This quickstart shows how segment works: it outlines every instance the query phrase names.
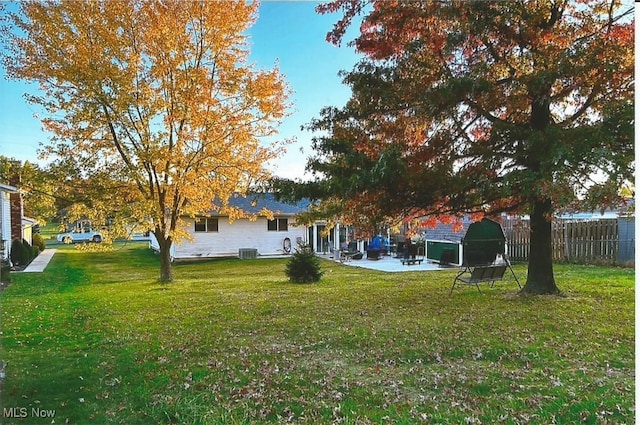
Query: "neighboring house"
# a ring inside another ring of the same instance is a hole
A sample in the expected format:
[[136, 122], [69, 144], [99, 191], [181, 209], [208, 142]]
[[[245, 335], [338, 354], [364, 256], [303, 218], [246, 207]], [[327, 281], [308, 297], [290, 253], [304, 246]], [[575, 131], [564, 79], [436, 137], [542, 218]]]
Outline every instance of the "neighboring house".
[[10, 255], [11, 243], [13, 239], [23, 239], [32, 245], [32, 239], [33, 227], [37, 224], [36, 220], [29, 218], [23, 216], [23, 209], [22, 196], [18, 188], [14, 186], [0, 183], [0, 250], [1, 260], [8, 259]]
[[33, 238], [34, 228], [38, 227], [38, 223], [35, 219], [23, 216], [21, 221], [22, 225], [21, 233], [22, 235], [22, 239], [28, 241], [30, 245], [33, 245]]
[[[1, 210], [0, 219], [0, 248], [1, 261], [9, 258], [13, 227], [12, 222], [11, 195], [20, 193], [16, 187], [4, 184], [0, 184], [0, 212]], [[19, 229], [19, 234], [21, 233], [21, 229]]]
[[462, 225], [460, 229], [454, 229], [453, 224], [445, 224], [438, 222], [436, 228], [425, 228], [420, 231], [420, 237], [425, 240], [426, 254], [427, 259], [437, 262], [458, 265], [462, 264], [463, 257], [462, 246], [461, 242], [465, 235], [469, 227], [474, 222], [467, 216], [462, 217]]
[[[241, 209], [254, 218], [242, 218], [230, 222], [229, 217], [212, 211], [197, 218], [183, 217], [185, 227], [193, 240], [172, 244], [171, 255], [174, 260], [187, 259], [241, 256], [248, 258], [255, 256], [270, 256], [288, 254], [293, 252], [299, 242], [305, 242], [308, 234], [307, 226], [296, 225], [294, 219], [295, 215], [306, 210], [309, 204], [307, 200], [294, 205], [276, 201], [273, 194], [254, 194], [246, 197], [234, 196], [229, 200], [229, 205]], [[150, 239], [150, 247], [155, 250], [159, 250], [159, 244], [152, 233]], [[265, 209], [273, 212], [273, 221], [259, 214]]]
[[435, 228], [429, 228], [427, 227], [420, 230], [420, 238], [427, 240], [449, 242], [460, 243], [464, 237], [469, 227], [473, 222], [467, 214], [462, 219], [462, 225], [460, 229], [454, 229], [453, 224], [445, 224], [438, 222]]

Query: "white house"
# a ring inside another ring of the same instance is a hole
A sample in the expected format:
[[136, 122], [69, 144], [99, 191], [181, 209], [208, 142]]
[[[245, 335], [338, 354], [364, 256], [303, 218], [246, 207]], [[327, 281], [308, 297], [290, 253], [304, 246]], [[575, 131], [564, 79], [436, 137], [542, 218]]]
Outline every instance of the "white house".
[[36, 219], [27, 218], [23, 214], [22, 194], [19, 189], [15, 186], [0, 183], [0, 259], [4, 260], [10, 257], [11, 244], [14, 239], [26, 240], [30, 244], [32, 244], [33, 227], [37, 225]]
[[0, 183], [0, 249], [1, 260], [9, 258], [11, 241], [12, 240], [11, 211], [11, 194], [17, 194], [18, 190], [16, 187]]
[[21, 221], [22, 225], [22, 239], [27, 241], [29, 244], [33, 245], [33, 240], [34, 228], [38, 225], [38, 221], [36, 219], [23, 216]]
[[[246, 258], [257, 256], [270, 256], [288, 254], [301, 242], [307, 243], [308, 230], [307, 226], [295, 224], [294, 215], [307, 209], [309, 202], [303, 201], [296, 204], [290, 204], [276, 201], [273, 194], [254, 194], [246, 197], [234, 196], [229, 201], [230, 205], [241, 209], [250, 215], [259, 215], [256, 219], [243, 218], [230, 222], [228, 217], [214, 212], [195, 218], [184, 217], [186, 229], [194, 240], [172, 244], [171, 255], [173, 260], [239, 256]], [[150, 247], [155, 250], [159, 250], [159, 245], [152, 233], [150, 239]], [[265, 209], [273, 213], [273, 221], [258, 214]]]

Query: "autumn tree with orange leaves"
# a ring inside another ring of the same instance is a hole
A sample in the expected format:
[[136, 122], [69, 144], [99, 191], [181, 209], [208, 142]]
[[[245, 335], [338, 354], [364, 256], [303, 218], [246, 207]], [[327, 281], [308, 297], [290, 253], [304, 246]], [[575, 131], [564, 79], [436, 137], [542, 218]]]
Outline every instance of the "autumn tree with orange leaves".
[[259, 138], [275, 134], [275, 127], [286, 114], [288, 89], [278, 69], [260, 70], [248, 63], [248, 50], [245, 32], [255, 20], [258, 4], [245, 2], [116, 0], [112, 1], [71, 1], [21, 2], [19, 12], [5, 14], [4, 33], [7, 45], [4, 62], [10, 77], [39, 83], [43, 94], [29, 96], [29, 100], [45, 107], [48, 114], [43, 118], [44, 126], [56, 136], [47, 150], [59, 163], [104, 190], [100, 199], [92, 199], [89, 211], [103, 211], [105, 215], [126, 212], [126, 217], [153, 233], [160, 245], [160, 281], [172, 281], [170, 250], [172, 245], [187, 237], [181, 217], [208, 213], [214, 208], [212, 201], [216, 198], [222, 212], [236, 218], [244, 213], [226, 205], [231, 193], [246, 193], [251, 186], [264, 181], [269, 176], [264, 165], [280, 153], [282, 145], [265, 145]]
[[365, 57], [349, 72], [344, 72], [344, 83], [352, 88], [352, 96], [343, 108], [328, 107], [307, 127], [324, 135], [314, 138], [315, 156], [309, 159], [308, 170], [316, 174], [310, 182], [275, 182], [282, 192], [322, 200], [317, 211], [347, 221], [387, 220], [428, 215], [444, 217], [462, 213], [474, 213], [478, 217], [506, 212], [531, 216], [530, 258], [525, 293], [554, 294], [559, 292], [552, 270], [551, 222], [555, 213], [568, 209], [612, 205], [619, 200], [618, 192], [625, 181], [633, 181], [633, 135], [634, 51], [633, 4], [613, 0], [485, 1], [390, 1], [337, 0], [317, 6], [320, 13], [342, 12], [343, 16], [327, 36], [328, 41], [340, 44], [347, 28], [358, 15], [364, 14], [358, 37], [350, 44]]

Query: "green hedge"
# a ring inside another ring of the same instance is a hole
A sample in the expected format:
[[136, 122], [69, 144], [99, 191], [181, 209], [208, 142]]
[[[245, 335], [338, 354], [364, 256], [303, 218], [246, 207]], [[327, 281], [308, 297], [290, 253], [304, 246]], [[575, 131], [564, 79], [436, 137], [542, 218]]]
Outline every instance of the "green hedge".
[[22, 239], [14, 239], [12, 242], [10, 255], [11, 261], [14, 266], [26, 266], [38, 255], [40, 251], [39, 247], [35, 246], [31, 246], [26, 240]]

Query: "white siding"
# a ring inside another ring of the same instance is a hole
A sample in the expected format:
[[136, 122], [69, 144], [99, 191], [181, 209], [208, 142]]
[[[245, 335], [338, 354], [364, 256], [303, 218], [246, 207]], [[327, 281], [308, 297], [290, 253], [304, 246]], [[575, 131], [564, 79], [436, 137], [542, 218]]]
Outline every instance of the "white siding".
[[[264, 256], [285, 254], [283, 244], [285, 238], [290, 238], [292, 251], [296, 246], [298, 238], [304, 240], [306, 235], [306, 226], [292, 226], [293, 219], [289, 218], [288, 231], [267, 231], [267, 219], [262, 217], [254, 221], [242, 219], [230, 223], [226, 217], [219, 217], [218, 222], [218, 232], [194, 232], [194, 219], [185, 219], [187, 231], [193, 236], [193, 241], [183, 241], [179, 244], [174, 244], [173, 258], [177, 259], [223, 257], [228, 256], [238, 256], [239, 249], [244, 248], [257, 249], [259, 255]], [[151, 237], [150, 246], [156, 250], [158, 246], [155, 237]]]
[[22, 239], [27, 241], [30, 245], [33, 245], [33, 226], [32, 224], [26, 225], [23, 224], [22, 229]]
[[[154, 251], [158, 252], [160, 249], [159, 245], [155, 236], [153, 233], [150, 233], [149, 238], [149, 248], [154, 250]], [[174, 243], [171, 248], [171, 252], [170, 254], [172, 258], [173, 259], [175, 255], [176, 248], [176, 244]]]
[[4, 259], [8, 258], [11, 242], [11, 226], [10, 203], [10, 195], [8, 192], [0, 190], [0, 204], [1, 216], [0, 221], [1, 229], [2, 241], [4, 241], [4, 250], [2, 254], [2, 258]]

